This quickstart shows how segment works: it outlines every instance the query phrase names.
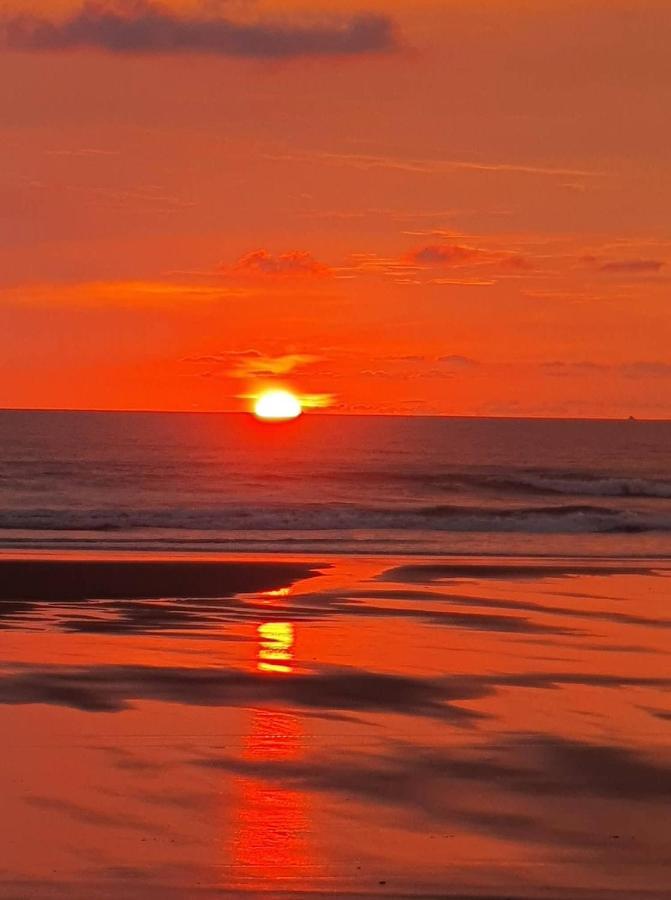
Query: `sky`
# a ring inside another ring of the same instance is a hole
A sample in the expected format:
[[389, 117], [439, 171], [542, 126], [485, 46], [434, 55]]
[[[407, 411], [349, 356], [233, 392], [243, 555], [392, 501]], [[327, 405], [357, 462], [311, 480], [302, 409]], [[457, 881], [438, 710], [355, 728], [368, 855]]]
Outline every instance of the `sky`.
[[12, 408], [243, 410], [262, 387], [280, 384], [297, 392], [316, 413], [526, 416], [671, 417], [671, 235], [669, 231], [671, 118], [671, 6], [667, 0], [229, 0], [5, 0], [0, 10], [0, 406]]

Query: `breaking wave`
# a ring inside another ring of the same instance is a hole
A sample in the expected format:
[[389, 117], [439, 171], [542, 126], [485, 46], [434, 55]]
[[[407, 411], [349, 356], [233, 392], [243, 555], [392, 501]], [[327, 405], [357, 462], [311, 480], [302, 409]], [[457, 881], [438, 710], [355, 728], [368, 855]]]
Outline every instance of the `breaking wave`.
[[605, 497], [618, 498], [622, 497], [671, 499], [671, 480], [655, 479], [640, 477], [628, 477], [592, 475], [585, 473], [566, 473], [516, 472], [512, 473], [487, 475], [466, 475], [461, 478], [462, 484], [474, 487], [481, 487], [521, 494], [554, 494], [572, 496]]
[[407, 507], [366, 507], [347, 504], [333, 505], [310, 504], [249, 506], [228, 504], [210, 508], [97, 509], [75, 510], [40, 509], [6, 510], [0, 513], [0, 530], [112, 532], [142, 529], [210, 532], [215, 531], [240, 532], [291, 531], [298, 532], [400, 530], [456, 532], [505, 532], [547, 534], [630, 533], [656, 531], [671, 532], [671, 514], [610, 508], [605, 506], [576, 504], [551, 506], [493, 507], [440, 505]]

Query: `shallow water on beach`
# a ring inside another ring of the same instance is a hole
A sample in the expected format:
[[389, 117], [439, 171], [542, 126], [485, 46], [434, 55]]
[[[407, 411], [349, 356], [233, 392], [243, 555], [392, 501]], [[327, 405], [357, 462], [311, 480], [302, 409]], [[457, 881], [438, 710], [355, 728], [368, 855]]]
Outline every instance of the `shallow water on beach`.
[[88, 898], [354, 897], [663, 898], [671, 881], [671, 689], [669, 564], [651, 562], [354, 558], [291, 560], [246, 559], [236, 569], [221, 568], [221, 590], [210, 576], [203, 596], [175, 578], [175, 598], [162, 586], [133, 588], [133, 572], [113, 588], [101, 569], [79, 577], [80, 592], [63, 587], [65, 575], [55, 569], [36, 579], [30, 561], [9, 580], [2, 563], [0, 721], [2, 728], [0, 898]]

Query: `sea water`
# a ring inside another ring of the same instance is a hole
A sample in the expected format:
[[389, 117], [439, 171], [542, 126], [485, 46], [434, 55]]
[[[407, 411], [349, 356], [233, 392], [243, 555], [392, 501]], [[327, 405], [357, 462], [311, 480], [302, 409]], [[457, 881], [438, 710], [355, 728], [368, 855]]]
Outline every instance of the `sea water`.
[[5, 411], [0, 413], [0, 547], [41, 549], [368, 553], [629, 556], [666, 556], [671, 549], [671, 422], [490, 419], [304, 415], [300, 420], [281, 424], [262, 423], [245, 414], [215, 414]]

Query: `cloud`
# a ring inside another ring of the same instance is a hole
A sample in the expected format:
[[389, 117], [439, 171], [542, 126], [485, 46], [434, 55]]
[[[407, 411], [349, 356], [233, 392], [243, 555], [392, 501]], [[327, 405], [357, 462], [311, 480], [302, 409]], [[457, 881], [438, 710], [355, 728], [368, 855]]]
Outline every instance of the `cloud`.
[[659, 362], [655, 361], [649, 362], [640, 361], [626, 364], [620, 367], [624, 375], [631, 378], [666, 378], [671, 377], [671, 363], [667, 362]]
[[351, 154], [314, 151], [296, 151], [283, 153], [267, 154], [267, 158], [282, 162], [309, 162], [345, 166], [367, 171], [373, 169], [379, 169], [405, 172], [413, 174], [441, 174], [462, 171], [480, 173], [518, 174], [536, 176], [575, 176], [579, 177], [602, 176], [603, 172], [520, 164], [504, 162], [481, 162], [465, 160], [443, 159], [424, 159], [366, 154]]
[[[298, 370], [320, 361], [320, 357], [303, 353], [293, 353], [274, 356], [266, 354], [254, 349], [243, 351], [225, 351], [218, 353], [186, 357], [183, 362], [214, 367], [199, 373], [202, 377], [226, 377], [251, 381], [281, 379]], [[302, 409], [321, 409], [334, 405], [335, 396], [330, 393], [310, 393], [298, 392]], [[238, 397], [247, 400], [257, 397], [257, 393], [243, 393]]]
[[316, 356], [305, 354], [288, 354], [275, 357], [263, 356], [241, 357], [236, 363], [230, 374], [238, 378], [252, 378], [275, 377], [289, 374], [298, 368], [303, 367], [317, 360]]
[[356, 253], [352, 255], [352, 265], [350, 271], [354, 273], [368, 275], [381, 275], [394, 278], [399, 283], [421, 283], [412, 280], [414, 275], [420, 268], [417, 264], [407, 260], [400, 260], [394, 257], [384, 257], [374, 253]]
[[425, 267], [456, 268], [485, 265], [496, 265], [518, 270], [523, 270], [531, 268], [530, 262], [525, 258], [514, 252], [491, 250], [460, 244], [449, 243], [429, 245], [415, 250], [410, 253], [408, 258], [413, 264]]
[[438, 285], [454, 286], [477, 287], [489, 287], [494, 285], [498, 282], [492, 279], [478, 279], [466, 278], [462, 279], [452, 278], [437, 278], [429, 281], [429, 284]]
[[610, 367], [606, 365], [588, 361], [568, 362], [558, 360], [542, 363], [540, 366], [541, 370], [547, 375], [558, 377], [575, 376], [585, 376], [604, 373], [608, 371]]
[[594, 303], [626, 299], [621, 296], [612, 294], [591, 292], [582, 290], [560, 290], [534, 289], [536, 290], [523, 291], [522, 296], [543, 301], [552, 301], [572, 303]]
[[450, 244], [430, 245], [412, 252], [411, 257], [414, 262], [424, 265], [459, 266], [482, 262], [484, 257], [488, 263], [491, 259], [487, 252], [476, 248], [463, 245]]
[[97, 148], [84, 147], [82, 148], [60, 149], [45, 150], [46, 155], [51, 156], [82, 157], [113, 157], [119, 155], [119, 151]]
[[[533, 269], [531, 261], [517, 252], [506, 250], [494, 250], [451, 242], [427, 245], [413, 250], [401, 257], [385, 257], [371, 252], [353, 254], [351, 268], [340, 270], [351, 274], [380, 275], [391, 278], [398, 284], [413, 285], [433, 284], [442, 285], [491, 286], [497, 282], [490, 275], [513, 275]], [[428, 280], [420, 277], [426, 269], [455, 271], [454, 276], [447, 278], [435, 278]], [[485, 277], [465, 271], [488, 266]]]
[[238, 358], [262, 358], [263, 354], [259, 351], [251, 349], [242, 351], [224, 351], [220, 353], [190, 356], [183, 359], [182, 362], [202, 364], [216, 364], [228, 361], [228, 360]]
[[601, 272], [639, 274], [653, 274], [659, 272], [665, 265], [664, 261], [649, 259], [635, 259], [631, 260], [612, 261], [601, 264], [599, 267]]
[[210, 354], [187, 357], [183, 361], [189, 363], [213, 365], [224, 368], [219, 374], [225, 374], [231, 377], [244, 379], [265, 378], [272, 378], [287, 375], [299, 368], [306, 366], [318, 361], [319, 357], [310, 354], [294, 353], [275, 356], [265, 354], [255, 349], [241, 351], [233, 350]]
[[646, 379], [667, 378], [671, 377], [671, 363], [663, 361], [638, 361], [615, 364], [598, 363], [589, 361], [568, 362], [564, 361], [552, 361], [540, 364], [541, 370], [547, 375], [558, 377], [577, 377], [595, 375], [617, 375], [633, 379]]
[[447, 355], [438, 358], [438, 362], [446, 365], [452, 368], [464, 370], [478, 367], [480, 364], [478, 361], [471, 358], [460, 355]]
[[351, 56], [389, 51], [399, 46], [394, 23], [388, 16], [364, 13], [322, 21], [294, 22], [276, 20], [243, 22], [208, 13], [179, 14], [159, 3], [148, 0], [88, 0], [66, 18], [56, 20], [38, 15], [6, 15], [0, 22], [1, 43], [8, 49], [35, 52], [58, 52], [86, 49], [98, 50], [117, 55], [195, 54], [258, 59], [287, 59], [304, 57]]
[[300, 401], [303, 408], [313, 409], [330, 407], [334, 405], [335, 395], [328, 393], [312, 393], [306, 394], [300, 393]]
[[648, 709], [647, 711], [653, 716], [660, 719], [664, 721], [671, 721], [671, 711], [662, 710], [656, 709]]
[[19, 284], [3, 291], [3, 302], [8, 305], [49, 308], [53, 307], [76, 308], [121, 307], [133, 309], [159, 307], [163, 309], [169, 306], [177, 307], [201, 303], [209, 303], [249, 298], [252, 288], [233, 285], [194, 283], [167, 281], [109, 281], [73, 283], [51, 283]]
[[258, 249], [242, 256], [230, 267], [223, 267], [222, 271], [227, 274], [237, 276], [284, 279], [311, 277], [325, 278], [330, 277], [333, 273], [329, 267], [317, 261], [308, 251], [292, 251], [274, 255], [264, 249]]

